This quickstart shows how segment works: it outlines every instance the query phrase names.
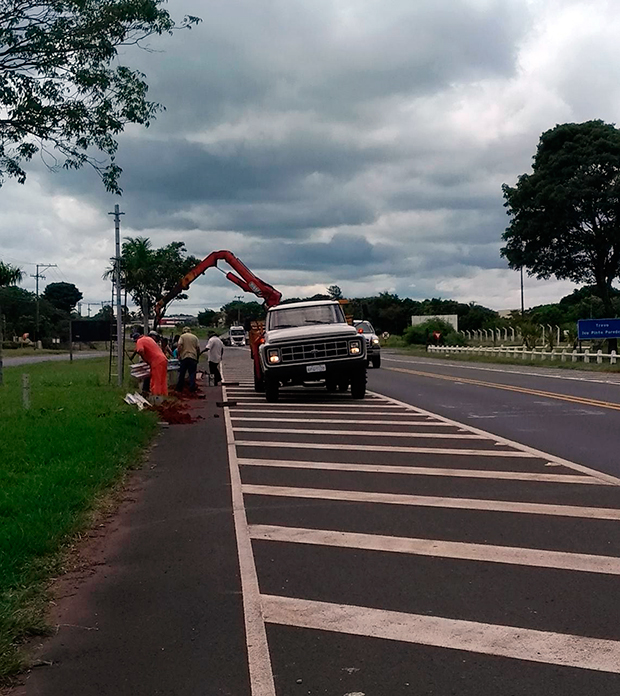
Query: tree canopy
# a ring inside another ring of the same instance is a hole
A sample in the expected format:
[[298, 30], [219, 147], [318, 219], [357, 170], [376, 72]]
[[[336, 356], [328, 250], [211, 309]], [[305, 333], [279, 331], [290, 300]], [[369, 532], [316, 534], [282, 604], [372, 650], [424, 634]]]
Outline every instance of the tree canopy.
[[530, 274], [544, 280], [552, 277], [595, 286], [607, 312], [612, 313], [612, 282], [620, 275], [620, 131], [613, 125], [597, 120], [579, 124], [569, 123], [557, 126], [541, 135], [531, 173], [521, 175], [513, 188], [504, 183], [503, 190], [506, 208], [512, 219], [502, 238], [507, 244], [500, 250], [512, 269], [524, 268]]
[[[174, 32], [175, 22], [163, 7], [163, 0], [4, 0], [0, 6], [0, 185], [7, 176], [24, 183], [27, 174], [22, 166], [40, 151], [49, 167], [79, 168], [87, 162], [99, 172], [107, 190], [118, 193], [121, 170], [115, 160], [117, 137], [128, 123], [147, 125], [163, 107], [147, 100], [148, 87], [143, 74], [126, 66], [117, 64], [120, 48], [135, 45], [142, 47], [146, 37]], [[186, 16], [180, 26], [186, 29], [200, 21], [197, 17]], [[108, 159], [107, 165], [96, 159], [94, 151], [102, 152]]]
[[[161, 297], [175, 286], [188, 271], [198, 264], [199, 258], [187, 254], [184, 242], [173, 242], [161, 248], [153, 248], [151, 241], [144, 237], [124, 239], [121, 256], [121, 286], [128, 292], [135, 304], [141, 307], [146, 318], [150, 310]], [[106, 279], [113, 277], [114, 267], [114, 259], [112, 259], [112, 265], [105, 274]], [[187, 295], [181, 294], [176, 299], [185, 299]]]
[[83, 294], [74, 284], [65, 282], [58, 282], [48, 284], [45, 289], [42, 297], [49, 301], [56, 308], [68, 313], [74, 310], [78, 302], [83, 298]]

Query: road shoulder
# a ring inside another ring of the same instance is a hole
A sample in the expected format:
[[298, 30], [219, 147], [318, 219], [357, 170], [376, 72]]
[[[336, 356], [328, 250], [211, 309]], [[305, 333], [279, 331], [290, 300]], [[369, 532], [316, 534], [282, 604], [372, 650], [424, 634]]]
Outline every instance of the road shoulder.
[[190, 695], [209, 693], [241, 695], [249, 692], [241, 592], [231, 504], [224, 416], [216, 405], [221, 390], [207, 387], [205, 401], [195, 402], [191, 414], [200, 418], [194, 424], [170, 426], [158, 437], [143, 468], [131, 479], [118, 511], [103, 528], [92, 530], [81, 554], [84, 562], [56, 585], [56, 602], [51, 619], [56, 633], [38, 644], [33, 655], [34, 666], [11, 696], [40, 695], [58, 696], [70, 693], [98, 696], [109, 693], [137, 696], [157, 693]]

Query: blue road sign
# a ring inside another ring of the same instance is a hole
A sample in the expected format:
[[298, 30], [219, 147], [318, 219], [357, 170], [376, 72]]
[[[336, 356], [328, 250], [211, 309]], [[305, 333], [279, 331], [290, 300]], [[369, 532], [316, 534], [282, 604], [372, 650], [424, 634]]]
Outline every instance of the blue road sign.
[[579, 340], [597, 339], [616, 338], [620, 337], [620, 318], [612, 319], [592, 319], [578, 320], [578, 336]]

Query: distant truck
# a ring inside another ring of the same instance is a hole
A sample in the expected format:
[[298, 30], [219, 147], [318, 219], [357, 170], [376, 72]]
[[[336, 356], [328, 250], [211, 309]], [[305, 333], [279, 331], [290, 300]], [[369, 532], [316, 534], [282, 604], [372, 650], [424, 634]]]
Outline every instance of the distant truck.
[[328, 391], [346, 391], [350, 385], [352, 398], [364, 399], [366, 387], [367, 347], [365, 338], [352, 326], [348, 324], [340, 304], [336, 301], [307, 301], [280, 305], [270, 308], [267, 313], [265, 331], [259, 346], [261, 376], [254, 382], [258, 391], [264, 390], [267, 401], [278, 401], [280, 386], [323, 382]]
[[230, 345], [233, 346], [241, 347], [246, 345], [246, 333], [244, 327], [236, 325], [230, 327], [229, 332]]

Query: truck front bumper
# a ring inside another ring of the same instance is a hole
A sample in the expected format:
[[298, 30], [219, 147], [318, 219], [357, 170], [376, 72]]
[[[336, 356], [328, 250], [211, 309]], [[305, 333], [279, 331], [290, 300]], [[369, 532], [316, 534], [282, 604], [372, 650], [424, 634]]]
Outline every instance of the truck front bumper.
[[[354, 373], [365, 369], [368, 357], [364, 355], [360, 357], [312, 363], [263, 366], [264, 375], [266, 379], [273, 379], [283, 383], [291, 382], [299, 384], [303, 382], [320, 381], [333, 378], [336, 382], [348, 378]], [[317, 371], [322, 365], [326, 369]]]

